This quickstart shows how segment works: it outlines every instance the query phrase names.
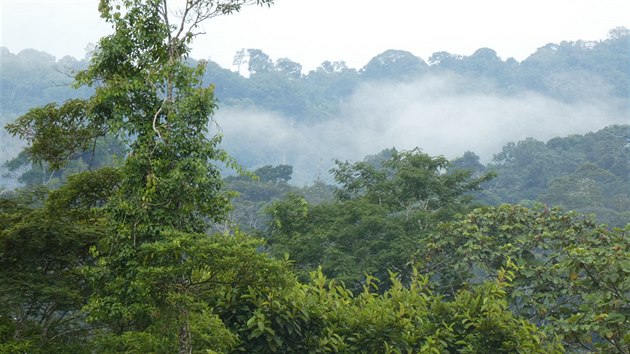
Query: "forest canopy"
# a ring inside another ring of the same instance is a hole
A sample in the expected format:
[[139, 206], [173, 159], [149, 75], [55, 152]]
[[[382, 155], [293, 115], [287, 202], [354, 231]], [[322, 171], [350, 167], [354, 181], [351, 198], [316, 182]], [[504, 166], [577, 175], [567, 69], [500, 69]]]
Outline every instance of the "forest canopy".
[[[508, 144], [485, 165], [473, 151], [451, 159], [416, 149], [386, 149], [357, 161], [336, 159], [330, 173], [332, 184], [321, 178], [301, 188], [290, 183], [296, 168], [288, 164], [258, 164], [256, 149], [242, 165], [221, 146], [222, 136], [213, 120], [219, 106], [257, 106], [284, 111], [311, 123], [331, 118], [361, 83], [394, 80], [404, 82], [419, 76], [449, 72], [492, 80], [494, 85], [460, 90], [499, 88], [515, 95], [524, 90], [536, 91], [570, 103], [582, 98], [581, 88], [568, 90], [564, 82], [589, 71], [610, 84], [609, 95], [617, 102], [627, 94], [627, 73], [618, 59], [627, 55], [628, 30], [617, 30], [607, 39], [592, 45], [576, 42], [544, 47], [522, 63], [500, 60], [491, 49], [481, 49], [468, 58], [436, 52], [427, 63], [405, 51], [387, 50], [358, 71], [338, 62], [327, 62], [305, 75], [300, 65], [285, 58], [273, 61], [259, 49], [246, 49], [249, 78], [189, 56], [191, 43], [201, 34], [200, 24], [219, 15], [236, 15], [249, 5], [270, 6], [273, 0], [187, 1], [179, 17], [171, 15], [164, 0], [100, 1], [100, 16], [113, 27], [113, 33], [101, 39], [92, 55], [81, 62], [68, 57], [58, 61], [71, 69], [71, 87], [51, 88], [47, 83], [54, 58], [32, 50], [13, 55], [3, 48], [2, 61], [16, 70], [3, 70], [2, 119], [8, 135], [25, 143], [24, 149], [4, 164], [13, 182], [0, 192], [0, 353], [99, 353], [338, 352], [347, 353], [458, 352], [497, 353], [630, 352], [630, 125], [612, 125], [587, 134], [553, 138], [545, 143], [531, 138]], [[228, 176], [223, 173], [227, 166], [238, 173]]]

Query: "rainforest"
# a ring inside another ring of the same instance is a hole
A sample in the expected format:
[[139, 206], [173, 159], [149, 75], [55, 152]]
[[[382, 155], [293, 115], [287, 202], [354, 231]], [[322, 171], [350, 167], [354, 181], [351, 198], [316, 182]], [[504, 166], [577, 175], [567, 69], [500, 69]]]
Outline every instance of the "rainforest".
[[190, 55], [192, 43], [205, 34], [202, 25], [218, 16], [238, 16], [250, 5], [274, 8], [272, 0], [188, 0], [174, 16], [167, 0], [101, 0], [97, 11], [112, 28], [84, 58], [56, 57], [32, 48], [15, 53], [1, 47], [0, 167], [0, 353], [630, 353], [630, 29], [613, 27], [605, 39], [548, 43], [522, 61], [501, 59], [493, 49], [481, 48], [468, 56], [436, 51], [427, 61], [405, 50], [388, 49], [357, 70], [342, 61], [326, 61], [308, 72], [289, 58], [274, 59], [258, 48], [237, 51], [232, 69]]

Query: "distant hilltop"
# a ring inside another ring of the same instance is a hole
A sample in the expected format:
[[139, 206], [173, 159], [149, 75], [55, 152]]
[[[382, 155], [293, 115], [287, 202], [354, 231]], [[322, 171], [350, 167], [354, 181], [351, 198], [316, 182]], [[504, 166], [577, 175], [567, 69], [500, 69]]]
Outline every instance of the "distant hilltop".
[[[282, 113], [303, 121], [316, 121], [335, 113], [339, 106], [361, 83], [378, 81], [410, 82], [428, 74], [452, 73], [479, 81], [478, 85], [467, 90], [493, 90], [508, 94], [526, 91], [534, 92], [566, 101], [574, 101], [601, 95], [627, 98], [630, 85], [628, 65], [630, 61], [630, 30], [622, 27], [611, 30], [608, 38], [600, 41], [577, 41], [546, 44], [520, 63], [512, 58], [502, 60], [492, 48], [480, 48], [469, 57], [445, 52], [436, 52], [426, 61], [407, 51], [390, 49], [374, 57], [361, 69], [350, 68], [343, 61], [325, 61], [313, 71], [302, 73], [302, 65], [287, 58], [272, 59], [260, 49], [244, 49], [236, 53], [233, 70], [223, 68], [213, 61], [208, 61], [204, 82], [216, 84], [216, 93], [223, 106], [241, 106], [256, 107]], [[74, 90], [68, 86], [72, 79], [72, 73], [87, 68], [89, 58], [78, 59], [68, 56], [58, 59], [46, 53], [31, 49], [15, 54], [1, 46], [0, 57], [2, 67], [0, 109], [2, 115], [24, 113], [28, 108], [50, 102], [89, 95], [91, 90], [84, 89]], [[192, 66], [201, 60], [189, 59]], [[595, 86], [606, 90], [593, 90]]]

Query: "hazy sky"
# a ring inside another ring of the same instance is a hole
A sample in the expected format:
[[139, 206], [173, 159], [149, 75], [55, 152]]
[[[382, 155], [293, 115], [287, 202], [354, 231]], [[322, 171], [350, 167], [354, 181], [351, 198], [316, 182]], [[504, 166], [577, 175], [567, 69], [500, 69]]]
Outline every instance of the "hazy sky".
[[[216, 18], [205, 24], [206, 35], [197, 39], [193, 53], [194, 58], [210, 58], [225, 67], [230, 67], [235, 53], [239, 48], [260, 48], [274, 59], [287, 57], [302, 64], [307, 70], [315, 67], [325, 60], [345, 60], [351, 67], [360, 68], [371, 58], [387, 49], [400, 49], [409, 51], [426, 60], [433, 52], [446, 51], [456, 54], [469, 55], [478, 48], [487, 47], [495, 49], [502, 58], [514, 57], [520, 61], [545, 44], [565, 40], [597, 40], [606, 38], [608, 31], [617, 26], [630, 27], [630, 1], [626, 0], [432, 0], [276, 0], [276, 4], [270, 8], [246, 8], [239, 14], [227, 17]], [[66, 55], [82, 58], [88, 43], [94, 43], [110, 29], [101, 21], [97, 12], [97, 0], [0, 0], [1, 26], [1, 44], [14, 53], [29, 47], [49, 52], [59, 58]]]

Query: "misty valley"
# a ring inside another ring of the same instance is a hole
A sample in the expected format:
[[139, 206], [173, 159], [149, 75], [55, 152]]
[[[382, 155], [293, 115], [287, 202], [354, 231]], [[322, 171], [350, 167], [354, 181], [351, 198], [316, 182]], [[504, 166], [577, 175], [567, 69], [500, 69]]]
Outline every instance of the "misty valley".
[[[196, 36], [170, 23], [165, 1], [129, 1], [117, 7], [104, 0], [98, 11], [115, 30], [83, 58], [57, 58], [32, 48], [16, 53], [0, 47], [0, 150], [0, 353], [323, 353], [630, 353], [630, 29], [613, 28], [606, 39], [545, 44], [523, 61], [499, 58], [494, 49], [482, 48], [467, 56], [438, 51], [426, 61], [407, 51], [389, 49], [356, 70], [339, 61], [326, 61], [309, 72], [288, 58], [273, 59], [259, 48], [236, 52], [233, 69], [221, 68], [215, 61], [190, 58], [190, 45]], [[239, 12], [249, 2], [239, 0], [205, 10], [188, 1], [180, 25], [193, 31], [207, 18]]]

